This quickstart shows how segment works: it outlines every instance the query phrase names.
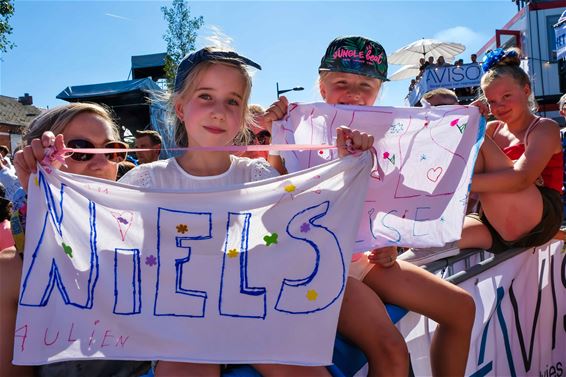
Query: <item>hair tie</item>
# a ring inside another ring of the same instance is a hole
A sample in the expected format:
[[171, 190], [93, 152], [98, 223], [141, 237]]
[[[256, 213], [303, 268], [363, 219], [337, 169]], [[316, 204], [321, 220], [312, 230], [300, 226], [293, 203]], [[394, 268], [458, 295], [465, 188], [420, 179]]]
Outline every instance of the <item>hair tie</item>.
[[482, 68], [484, 72], [486, 72], [493, 67], [498, 63], [505, 58], [510, 57], [515, 57], [519, 54], [514, 50], [505, 51], [505, 50], [501, 48], [497, 48], [493, 50], [488, 50], [485, 55], [482, 64]]

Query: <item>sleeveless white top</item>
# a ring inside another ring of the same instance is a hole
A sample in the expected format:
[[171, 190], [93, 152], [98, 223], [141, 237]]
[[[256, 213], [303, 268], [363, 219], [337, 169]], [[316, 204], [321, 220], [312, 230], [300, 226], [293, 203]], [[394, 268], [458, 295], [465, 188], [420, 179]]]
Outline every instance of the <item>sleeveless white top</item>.
[[280, 175], [264, 158], [253, 159], [231, 155], [231, 164], [228, 170], [220, 175], [210, 176], [195, 176], [188, 173], [179, 165], [175, 158], [171, 158], [166, 160], [161, 160], [146, 164], [141, 165], [131, 170], [122, 177], [119, 182], [136, 186], [147, 188], [186, 190], [202, 189], [256, 181], [278, 176]]

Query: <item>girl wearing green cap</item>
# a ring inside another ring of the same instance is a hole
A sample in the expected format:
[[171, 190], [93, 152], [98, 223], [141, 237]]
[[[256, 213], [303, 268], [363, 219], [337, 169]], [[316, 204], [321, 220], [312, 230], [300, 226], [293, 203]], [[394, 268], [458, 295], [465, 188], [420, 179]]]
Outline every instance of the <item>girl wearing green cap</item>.
[[[425, 315], [438, 323], [430, 351], [432, 375], [463, 376], [465, 372], [471, 335], [475, 314], [475, 305], [471, 296], [464, 290], [422, 269], [404, 261], [396, 261], [397, 253], [396, 246], [372, 250], [368, 255], [358, 255], [356, 260], [351, 263], [348, 282], [345, 292], [338, 325], [338, 331], [363, 350], [369, 361], [369, 376], [407, 376], [409, 369], [409, 356], [407, 347], [403, 338], [388, 316], [384, 303], [394, 304]], [[358, 36], [336, 38], [328, 47], [319, 67], [319, 89], [325, 103], [334, 104], [372, 106], [376, 100], [382, 85], [387, 79], [387, 58], [383, 47], [377, 42]], [[282, 97], [266, 111], [266, 118], [272, 121], [282, 119], [286, 112], [288, 103], [286, 97]], [[279, 171], [285, 171], [279, 156], [270, 156], [270, 161]]]

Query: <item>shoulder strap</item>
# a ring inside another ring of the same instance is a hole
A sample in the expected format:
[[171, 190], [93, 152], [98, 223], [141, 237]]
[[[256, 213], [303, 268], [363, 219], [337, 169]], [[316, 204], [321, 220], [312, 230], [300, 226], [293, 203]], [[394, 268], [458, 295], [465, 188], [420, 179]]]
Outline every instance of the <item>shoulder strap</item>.
[[524, 141], [525, 149], [527, 146], [527, 140], [530, 133], [534, 128], [535, 126], [539, 124], [539, 122], [542, 118], [538, 116], [535, 116], [535, 117], [527, 129], [524, 136]]
[[493, 138], [495, 137], [501, 126], [504, 122], [500, 121], [497, 121], [497, 124], [491, 136]]

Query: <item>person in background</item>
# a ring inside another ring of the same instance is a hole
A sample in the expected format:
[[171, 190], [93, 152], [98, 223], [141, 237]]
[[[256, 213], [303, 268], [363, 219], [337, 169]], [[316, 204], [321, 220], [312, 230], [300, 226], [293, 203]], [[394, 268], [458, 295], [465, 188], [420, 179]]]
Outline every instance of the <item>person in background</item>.
[[475, 54], [471, 54], [470, 57], [470, 59], [472, 64], [480, 64], [477, 61], [477, 54], [473, 53]]
[[442, 248], [412, 249], [405, 252], [399, 258], [420, 265], [458, 254], [461, 248], [481, 248], [496, 254], [512, 248], [524, 248], [542, 245], [557, 236], [563, 217], [562, 191], [564, 166], [559, 126], [554, 120], [537, 116], [530, 79], [525, 71], [520, 67], [521, 59], [519, 49], [497, 49], [487, 53], [483, 65], [484, 74], [480, 84], [486, 100], [474, 102], [483, 114], [490, 112], [496, 119], [486, 124], [486, 134], [478, 155], [471, 184], [471, 192], [478, 194], [483, 213], [466, 215], [461, 238], [455, 245], [449, 244]]
[[427, 60], [427, 66], [431, 68], [433, 68], [435, 65], [435, 60], [433, 56], [429, 56]]
[[11, 232], [10, 221], [11, 214], [12, 210], [12, 205], [10, 201], [6, 198], [6, 192], [4, 186], [0, 183], [0, 252], [6, 249], [13, 247], [15, 243]]
[[414, 90], [417, 83], [417, 80], [415, 79], [411, 79], [411, 80], [408, 90], [410, 92]]
[[[251, 104], [249, 107], [249, 111], [251, 115], [251, 119], [246, 127], [240, 132], [239, 132], [234, 141], [234, 145], [269, 145], [271, 136], [264, 123], [264, 116], [265, 111], [261, 105], [255, 104]], [[237, 154], [241, 157], [256, 158], [262, 158], [267, 159], [268, 153], [267, 151], [247, 151]]]
[[421, 104], [424, 106], [425, 104], [423, 102], [431, 106], [452, 105], [458, 105], [458, 98], [455, 93], [455, 92], [449, 89], [443, 88], [439, 88], [430, 91], [424, 94], [421, 100]]
[[148, 149], [152, 149], [148, 151], [139, 152], [135, 152], [138, 158], [138, 163], [141, 164], [153, 162], [158, 160], [160, 155], [161, 149], [162, 139], [158, 132], [153, 130], [142, 130], [144, 131], [137, 130], [135, 137], [135, 148]]
[[0, 158], [2, 158], [2, 159], [9, 155], [10, 152], [8, 147], [4, 145], [0, 145]]
[[445, 61], [445, 58], [443, 56], [439, 56], [437, 59], [436, 67], [439, 67], [450, 66], [451, 64]]
[[5, 197], [9, 200], [14, 202], [14, 196], [17, 191], [20, 187], [20, 184], [17, 178], [15, 169], [11, 161], [9, 156], [9, 152], [7, 147], [2, 145], [0, 148], [0, 184], [4, 185], [5, 193]]
[[130, 161], [126, 160], [121, 162], [118, 165], [117, 177], [115, 178], [118, 180], [129, 171], [137, 166], [137, 165]]

